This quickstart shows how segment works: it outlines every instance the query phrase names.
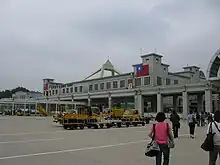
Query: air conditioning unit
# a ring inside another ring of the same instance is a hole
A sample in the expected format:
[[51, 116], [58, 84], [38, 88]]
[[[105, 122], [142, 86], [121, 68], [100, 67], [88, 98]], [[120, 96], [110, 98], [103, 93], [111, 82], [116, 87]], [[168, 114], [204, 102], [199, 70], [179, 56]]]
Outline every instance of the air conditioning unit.
[[128, 86], [129, 89], [133, 88], [133, 84], [131, 83], [129, 83]]

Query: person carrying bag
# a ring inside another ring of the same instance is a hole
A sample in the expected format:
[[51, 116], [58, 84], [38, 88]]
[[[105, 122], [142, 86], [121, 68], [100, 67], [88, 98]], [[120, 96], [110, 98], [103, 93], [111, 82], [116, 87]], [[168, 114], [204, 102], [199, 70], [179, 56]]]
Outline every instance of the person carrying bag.
[[156, 124], [153, 124], [153, 134], [151, 142], [148, 144], [147, 144], [145, 152], [145, 156], [152, 157], [156, 156], [160, 150], [159, 146], [155, 140], [155, 128]]
[[[157, 123], [153, 125], [153, 126], [149, 135], [152, 139], [153, 144], [151, 143], [148, 144], [147, 149], [145, 153], [146, 156], [155, 157], [156, 157], [156, 165], [161, 165], [162, 161], [162, 154], [164, 159], [163, 161], [163, 165], [169, 165], [170, 149], [174, 147], [173, 138], [174, 140], [172, 133], [171, 128], [167, 122], [165, 122], [166, 117], [165, 114], [166, 113], [160, 112], [156, 115], [156, 119]], [[154, 145], [158, 147], [152, 147]], [[154, 154], [149, 154], [149, 153], [153, 153]], [[148, 146], [152, 146], [150, 147]], [[148, 149], [149, 148], [151, 149]]]
[[216, 111], [214, 115], [214, 121], [211, 121], [208, 126], [207, 134], [206, 138], [202, 144], [201, 147], [203, 150], [209, 152], [209, 165], [216, 165], [216, 161], [218, 157], [218, 155], [220, 155], [220, 122], [220, 111]]

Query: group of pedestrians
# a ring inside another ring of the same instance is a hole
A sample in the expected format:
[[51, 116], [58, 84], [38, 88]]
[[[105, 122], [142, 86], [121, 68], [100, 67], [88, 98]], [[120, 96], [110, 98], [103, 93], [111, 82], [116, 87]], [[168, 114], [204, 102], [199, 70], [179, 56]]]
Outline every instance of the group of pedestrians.
[[[156, 165], [161, 165], [162, 161], [162, 154], [163, 156], [163, 165], [169, 165], [170, 152], [169, 141], [174, 141], [172, 140], [179, 137], [178, 133], [181, 125], [180, 124], [180, 117], [174, 110], [170, 116], [170, 120], [172, 124], [172, 129], [171, 126], [165, 121], [166, 117], [165, 113], [161, 112], [157, 113], [156, 118], [156, 123], [152, 128], [149, 134], [149, 137], [154, 138], [159, 147], [159, 150], [156, 155]], [[194, 113], [191, 109], [187, 117], [187, 121], [189, 128], [189, 130], [190, 138], [194, 139], [195, 138], [194, 134], [196, 125], [201, 126], [205, 126], [207, 123], [208, 125], [207, 135], [210, 130], [210, 126], [211, 127], [213, 135], [213, 139], [214, 143], [213, 150], [209, 152], [209, 165], [216, 165], [216, 161], [219, 154], [220, 157], [220, 111], [216, 111], [214, 115], [207, 113], [203, 113], [199, 116], [198, 117], [198, 113]]]

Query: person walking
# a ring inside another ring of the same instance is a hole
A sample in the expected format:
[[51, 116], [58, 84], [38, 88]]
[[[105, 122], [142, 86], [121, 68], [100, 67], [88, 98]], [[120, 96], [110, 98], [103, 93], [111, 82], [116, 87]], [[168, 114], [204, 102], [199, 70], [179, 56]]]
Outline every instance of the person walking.
[[173, 132], [174, 138], [178, 138], [178, 131], [180, 127], [180, 118], [178, 114], [177, 115], [176, 111], [173, 111], [170, 117], [170, 120], [172, 123]]
[[206, 117], [204, 112], [201, 112], [201, 126], [204, 127], [205, 125], [205, 119]]
[[192, 110], [190, 110], [188, 116], [187, 120], [188, 122], [189, 127], [190, 137], [191, 138], [193, 139], [194, 137], [195, 127], [196, 123], [196, 119], [194, 114]]
[[198, 111], [197, 113], [196, 111], [196, 116], [197, 126], [200, 127], [201, 125], [201, 116]]
[[[165, 122], [166, 117], [164, 112], [159, 112], [156, 116], [156, 123], [154, 127], [153, 125], [150, 134], [149, 132], [149, 137], [152, 138], [153, 138], [154, 132], [155, 134], [155, 140], [158, 145], [160, 149], [156, 156], [156, 165], [161, 165], [162, 161], [162, 154], [164, 159], [163, 161], [163, 165], [169, 165], [170, 149], [168, 145], [169, 139], [172, 140], [173, 140], [173, 136], [172, 133], [171, 128], [167, 122]], [[155, 132], [154, 131], [155, 128]]]
[[210, 122], [208, 126], [207, 133], [208, 135], [209, 131], [209, 129], [211, 125], [212, 133], [214, 133], [213, 141], [214, 143], [214, 148], [209, 153], [209, 165], [216, 165], [216, 161], [219, 154], [220, 157], [220, 111], [216, 111], [214, 114], [214, 121]]

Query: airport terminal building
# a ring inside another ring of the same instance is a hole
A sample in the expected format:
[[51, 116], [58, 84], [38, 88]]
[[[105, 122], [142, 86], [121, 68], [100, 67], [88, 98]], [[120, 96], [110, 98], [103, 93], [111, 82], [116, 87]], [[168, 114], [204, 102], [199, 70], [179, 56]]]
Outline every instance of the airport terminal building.
[[[133, 72], [127, 73], [121, 73], [117, 70], [115, 68], [109, 60], [97, 71], [83, 80], [70, 83], [63, 83], [55, 82], [54, 79], [43, 79], [43, 98], [45, 99], [54, 101], [83, 102], [88, 105], [101, 105], [107, 107], [130, 108], [134, 108], [138, 110], [142, 116], [150, 114], [154, 114], [161, 111], [167, 112], [170, 110], [174, 109], [184, 117], [186, 117], [189, 109], [200, 111], [213, 112], [219, 108], [219, 96], [220, 82], [217, 75], [220, 64], [220, 59], [218, 56], [220, 51], [218, 51], [211, 60], [206, 77], [199, 67], [195, 66], [185, 66], [182, 71], [176, 72], [169, 72], [169, 65], [163, 63], [163, 56], [155, 53], [147, 54], [141, 56], [139, 64], [133, 64]], [[112, 76], [104, 77], [104, 71], [110, 71]], [[98, 78], [91, 79], [91, 77], [96, 74], [101, 74]]]

